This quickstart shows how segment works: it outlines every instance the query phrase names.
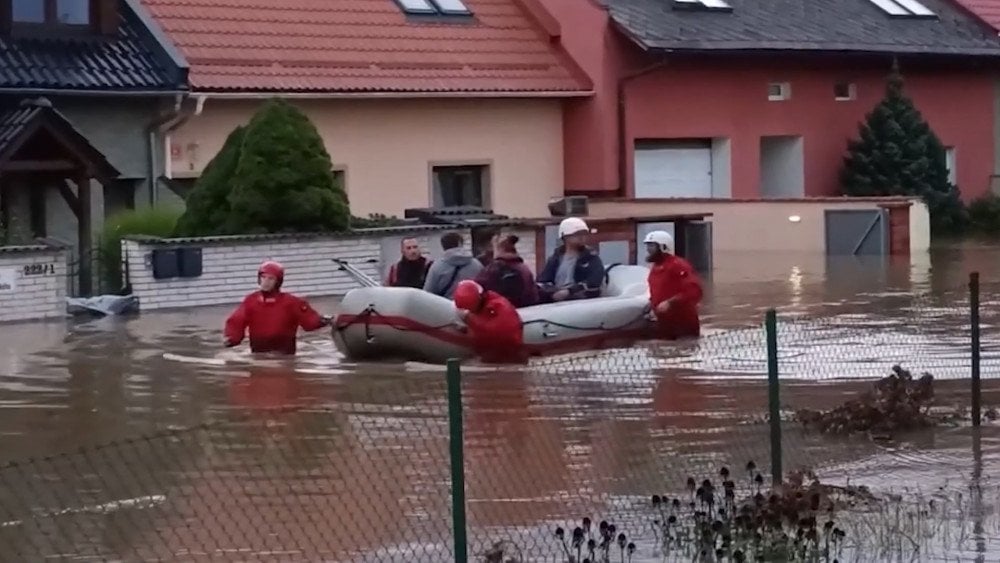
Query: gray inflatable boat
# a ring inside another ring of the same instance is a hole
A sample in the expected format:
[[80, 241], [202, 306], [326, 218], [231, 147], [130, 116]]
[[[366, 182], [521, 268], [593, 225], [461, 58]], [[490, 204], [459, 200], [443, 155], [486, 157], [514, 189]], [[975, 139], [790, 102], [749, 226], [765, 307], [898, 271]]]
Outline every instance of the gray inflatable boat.
[[[475, 357], [469, 335], [463, 331], [452, 301], [417, 289], [369, 285], [349, 291], [342, 300], [333, 330], [333, 339], [338, 349], [351, 360], [383, 360], [390, 359], [442, 363], [451, 358], [464, 359]], [[518, 310], [522, 320], [525, 352], [533, 356], [600, 348], [652, 337], [654, 325], [648, 318], [647, 267], [615, 264], [607, 267], [601, 297], [525, 307]]]

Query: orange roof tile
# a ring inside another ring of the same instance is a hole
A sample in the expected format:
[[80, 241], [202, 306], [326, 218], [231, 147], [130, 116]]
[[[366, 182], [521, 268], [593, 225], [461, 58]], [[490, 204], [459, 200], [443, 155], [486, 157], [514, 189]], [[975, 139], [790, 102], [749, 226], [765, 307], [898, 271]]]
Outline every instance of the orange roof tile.
[[185, 56], [190, 66], [189, 79], [192, 90], [209, 91], [327, 92], [590, 92], [591, 84], [558, 45], [552, 41], [518, 0], [464, 0], [474, 15], [474, 20], [423, 19], [406, 16], [393, 0], [141, 0], [145, 7]]
[[1000, 30], [1000, 0], [955, 0], [957, 4], [963, 7], [968, 11], [996, 30]]

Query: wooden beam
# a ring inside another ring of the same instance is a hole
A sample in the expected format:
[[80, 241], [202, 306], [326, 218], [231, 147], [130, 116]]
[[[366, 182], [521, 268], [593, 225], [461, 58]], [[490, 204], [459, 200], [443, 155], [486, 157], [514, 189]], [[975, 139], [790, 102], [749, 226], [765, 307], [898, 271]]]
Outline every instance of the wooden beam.
[[3, 172], [70, 172], [77, 171], [81, 168], [72, 162], [67, 160], [12, 160], [2, 165]]
[[79, 292], [81, 296], [92, 296], [92, 231], [91, 226], [92, 222], [91, 209], [91, 178], [85, 174], [81, 174], [77, 180], [77, 196], [79, 213], [77, 218], [78, 230], [79, 272], [80, 277]]
[[57, 182], [58, 191], [79, 221], [81, 214], [81, 210], [80, 199], [69, 187], [66, 183], [65, 179], [64, 179]]

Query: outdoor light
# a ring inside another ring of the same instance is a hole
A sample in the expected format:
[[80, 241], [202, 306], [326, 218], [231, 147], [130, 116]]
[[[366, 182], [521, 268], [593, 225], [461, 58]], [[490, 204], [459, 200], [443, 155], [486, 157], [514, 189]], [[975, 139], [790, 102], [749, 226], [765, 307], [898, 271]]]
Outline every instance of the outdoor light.
[[793, 223], [797, 223], [801, 221], [801, 217], [797, 215], [792, 215], [788, 217], [788, 220]]

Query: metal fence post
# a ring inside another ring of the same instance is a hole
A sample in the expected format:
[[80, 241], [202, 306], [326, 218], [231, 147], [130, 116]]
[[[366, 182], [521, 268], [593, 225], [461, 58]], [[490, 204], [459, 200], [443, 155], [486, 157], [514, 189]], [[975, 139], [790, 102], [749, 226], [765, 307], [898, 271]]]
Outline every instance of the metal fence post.
[[971, 272], [969, 278], [969, 294], [971, 341], [971, 398], [972, 424], [977, 427], [981, 425], [981, 401], [980, 356], [981, 352], [980, 331], [980, 281], [978, 272]]
[[468, 563], [467, 541], [464, 460], [463, 411], [462, 398], [460, 360], [451, 358], [447, 362], [447, 385], [449, 428], [449, 441], [451, 476], [452, 516], [454, 543], [454, 556], [457, 563]]
[[771, 465], [773, 483], [777, 484], [782, 482], [782, 433], [780, 415], [780, 390], [778, 368], [777, 323], [776, 310], [770, 309], [766, 312], [765, 323], [767, 354], [769, 414]]

